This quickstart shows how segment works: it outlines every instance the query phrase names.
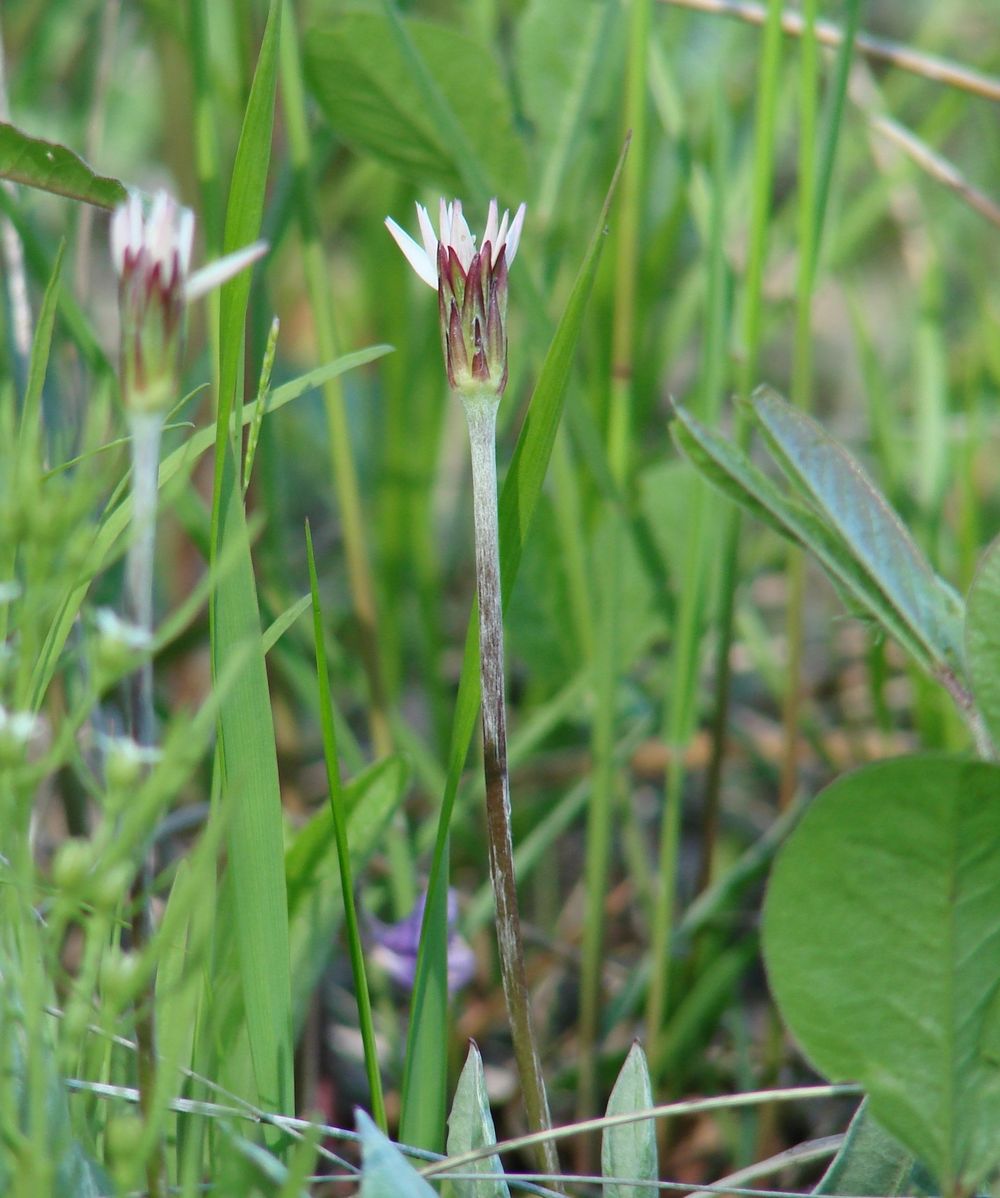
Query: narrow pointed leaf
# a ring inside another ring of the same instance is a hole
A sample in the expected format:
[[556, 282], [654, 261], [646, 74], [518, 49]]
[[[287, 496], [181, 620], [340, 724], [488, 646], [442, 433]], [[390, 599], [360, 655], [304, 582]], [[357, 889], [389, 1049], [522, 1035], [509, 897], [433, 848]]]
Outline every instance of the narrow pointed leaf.
[[27, 453], [27, 446], [37, 444], [42, 425], [42, 397], [51, 349], [54, 326], [60, 291], [60, 278], [65, 246], [64, 240], [59, 247], [51, 276], [45, 292], [35, 331], [30, 358], [27, 387], [24, 399], [18, 436], [19, 453]]
[[[460, 1076], [448, 1122], [447, 1152], [449, 1156], [457, 1156], [497, 1143], [487, 1092], [482, 1059], [476, 1044], [471, 1042], [465, 1065]], [[467, 1171], [483, 1174], [482, 1180], [456, 1180], [451, 1183], [456, 1198], [509, 1198], [509, 1188], [502, 1175], [503, 1167], [498, 1154], [472, 1162]]]
[[360, 1198], [437, 1198], [436, 1191], [416, 1172], [397, 1148], [377, 1127], [367, 1114], [359, 1109], [356, 1113], [356, 1125], [361, 1137], [362, 1151], [362, 1165]]
[[[648, 1119], [606, 1128], [602, 1137], [602, 1173], [605, 1178], [619, 1178], [622, 1182], [605, 1181], [604, 1198], [656, 1198], [658, 1173], [655, 1120]], [[654, 1106], [649, 1071], [644, 1052], [639, 1044], [635, 1043], [628, 1054], [611, 1093], [606, 1113], [609, 1117], [650, 1109]]]
[[837, 534], [812, 510], [784, 495], [773, 481], [757, 468], [737, 446], [704, 427], [683, 408], [677, 407], [671, 428], [676, 444], [711, 483], [777, 531], [811, 551], [827, 571], [831, 580], [849, 604], [856, 605], [873, 617], [925, 668], [931, 669], [931, 660], [926, 647]]
[[213, 661], [216, 678], [237, 654], [245, 654], [238, 677], [220, 705], [220, 756], [224, 802], [228, 811], [229, 868], [234, 893], [235, 933], [259, 1103], [267, 1110], [293, 1110], [293, 1050], [289, 950], [281, 802], [274, 731], [252, 560], [240, 489], [235, 484], [235, 466], [230, 455], [226, 472], [228, 504], [219, 531], [220, 551], [239, 552], [237, 565], [220, 578], [214, 600]]
[[800, 491], [806, 494], [907, 624], [913, 637], [923, 643], [932, 660], [956, 670], [961, 668], [963, 607], [960, 598], [934, 573], [915, 541], [881, 492], [868, 478], [859, 463], [816, 421], [787, 402], [770, 388], [759, 388], [750, 401], [757, 421], [778, 463]]
[[116, 179], [97, 174], [75, 153], [63, 145], [30, 136], [7, 123], [0, 122], [0, 178], [105, 208], [112, 209], [127, 198], [126, 187]]

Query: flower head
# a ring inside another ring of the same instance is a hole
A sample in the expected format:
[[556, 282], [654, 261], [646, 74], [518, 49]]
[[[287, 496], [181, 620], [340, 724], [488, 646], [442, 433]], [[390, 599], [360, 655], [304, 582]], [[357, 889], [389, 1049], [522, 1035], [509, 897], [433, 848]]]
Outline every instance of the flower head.
[[436, 237], [427, 209], [416, 204], [422, 246], [390, 218], [386, 218], [387, 228], [420, 278], [438, 291], [443, 349], [450, 386], [461, 393], [479, 392], [486, 388], [500, 396], [507, 383], [507, 346], [506, 323], [508, 272], [518, 247], [527, 207], [522, 202], [511, 221], [506, 209], [501, 220], [496, 199], [490, 201], [488, 218], [478, 251], [459, 200], [448, 204], [440, 200], [439, 233]]
[[260, 241], [189, 275], [194, 233], [194, 214], [163, 191], [159, 191], [147, 213], [137, 192], [116, 208], [111, 221], [111, 257], [119, 282], [123, 398], [132, 412], [159, 412], [175, 400], [183, 335], [183, 318], [186, 305], [258, 259], [268, 248]]
[[[415, 980], [419, 943], [427, 897], [426, 891], [419, 896], [411, 914], [396, 924], [387, 924], [373, 916], [368, 918], [372, 957], [397, 984], [412, 990]], [[471, 980], [475, 972], [475, 957], [472, 949], [456, 930], [458, 911], [456, 893], [449, 888], [447, 902], [447, 985], [450, 993], [456, 992]]]
[[9, 711], [0, 704], [0, 765], [17, 765], [25, 755], [31, 742], [39, 738], [44, 730], [44, 723], [41, 717], [29, 711]]

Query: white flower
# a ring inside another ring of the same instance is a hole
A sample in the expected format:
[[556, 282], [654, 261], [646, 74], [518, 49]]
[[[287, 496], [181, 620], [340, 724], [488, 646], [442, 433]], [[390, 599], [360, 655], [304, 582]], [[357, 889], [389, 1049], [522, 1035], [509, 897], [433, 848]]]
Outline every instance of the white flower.
[[111, 254], [116, 273], [122, 278], [139, 268], [148, 280], [155, 273], [159, 288], [179, 287], [183, 301], [189, 304], [223, 283], [267, 253], [268, 242], [260, 240], [211, 263], [189, 276], [195, 224], [194, 212], [178, 203], [166, 192], [161, 190], [155, 195], [148, 217], [144, 216], [143, 202], [138, 192], [131, 192], [127, 201], [116, 208], [111, 220]]
[[0, 736], [23, 745], [41, 734], [43, 722], [40, 717], [29, 711], [18, 711], [10, 712], [0, 704]]
[[266, 242], [257, 242], [206, 266], [193, 275], [189, 275], [194, 233], [194, 214], [162, 190], [155, 196], [147, 217], [141, 197], [135, 192], [115, 210], [111, 222], [111, 256], [119, 281], [123, 399], [129, 411], [157, 413], [175, 400], [183, 333], [184, 306], [247, 267], [267, 250]]
[[[386, 218], [385, 225], [420, 278], [435, 290], [438, 286], [438, 264], [439, 246], [455, 252], [463, 272], [467, 274], [477, 253], [475, 236], [471, 233], [459, 199], [447, 204], [442, 197], [440, 201], [439, 238], [435, 233], [427, 209], [417, 202], [416, 207], [422, 245], [405, 232], [390, 216]], [[497, 200], [490, 201], [488, 217], [479, 252], [490, 244], [490, 267], [495, 266], [502, 249], [506, 249], [505, 260], [509, 269], [517, 250], [525, 217], [526, 205], [522, 202], [511, 221], [507, 209], [500, 220]]]
[[496, 199], [490, 202], [487, 222], [479, 250], [457, 199], [449, 204], [440, 200], [439, 234], [436, 238], [427, 210], [418, 203], [416, 207], [423, 245], [419, 244], [389, 217], [385, 221], [387, 228], [421, 279], [438, 292], [442, 339], [447, 376], [452, 390], [466, 397], [488, 392], [499, 398], [505, 388], [508, 374], [506, 320], [509, 268], [516, 254], [527, 208], [522, 202], [511, 221], [506, 209], [501, 220]]
[[156, 194], [148, 218], [144, 216], [142, 201], [138, 193], [132, 191], [127, 201], [115, 208], [111, 224], [111, 255], [116, 272], [123, 278], [129, 273], [139, 270], [150, 275], [157, 271], [160, 286], [168, 288], [175, 279], [183, 285], [188, 275], [194, 232], [194, 215], [192, 211], [178, 204], [163, 190]]
[[129, 652], [142, 652], [152, 647], [153, 639], [150, 631], [123, 619], [110, 608], [99, 608], [94, 615], [95, 624], [101, 637], [109, 646]]
[[9, 711], [0, 704], [0, 765], [14, 765], [23, 759], [30, 743], [40, 737], [45, 727], [43, 719], [30, 711]]

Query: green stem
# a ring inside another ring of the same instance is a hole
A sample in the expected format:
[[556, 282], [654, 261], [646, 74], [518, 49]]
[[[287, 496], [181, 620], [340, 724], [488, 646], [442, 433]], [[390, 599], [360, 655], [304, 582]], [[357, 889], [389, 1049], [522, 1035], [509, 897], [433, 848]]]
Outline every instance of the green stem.
[[[490, 872], [494, 891], [501, 976], [511, 1024], [514, 1052], [522, 1088], [529, 1127], [538, 1132], [550, 1131], [552, 1125], [532, 1022], [517, 895], [511, 826], [504, 687], [504, 648], [500, 569], [495, 434], [499, 396], [491, 391], [462, 396], [469, 429], [472, 469], [478, 600], [483, 741]], [[540, 1144], [539, 1161], [546, 1172], [558, 1172], [558, 1159], [553, 1143], [547, 1139]]]

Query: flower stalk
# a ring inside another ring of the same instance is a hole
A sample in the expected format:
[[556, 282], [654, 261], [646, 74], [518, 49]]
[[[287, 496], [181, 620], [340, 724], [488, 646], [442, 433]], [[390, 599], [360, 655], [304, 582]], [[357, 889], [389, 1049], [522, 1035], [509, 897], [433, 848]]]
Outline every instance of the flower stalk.
[[[486, 227], [478, 250], [459, 203], [440, 203], [440, 237], [436, 236], [425, 208], [416, 205], [422, 246], [390, 219], [385, 224], [420, 278], [438, 293], [444, 363], [451, 391], [463, 404], [469, 431], [472, 469], [486, 806], [490, 874], [494, 894], [501, 975], [528, 1123], [536, 1133], [551, 1130], [551, 1120], [532, 1021], [516, 885], [512, 837], [504, 683], [504, 655], [496, 464], [496, 414], [508, 376], [506, 324], [508, 273], [518, 246], [526, 208], [522, 203], [511, 222], [507, 211], [500, 220], [497, 202], [491, 201]], [[557, 1174], [560, 1169], [554, 1141], [546, 1137], [538, 1143], [540, 1165], [546, 1173]]]
[[[470, 438], [478, 604], [483, 747], [490, 875], [494, 894], [501, 978], [511, 1025], [513, 1045], [529, 1126], [541, 1132], [552, 1127], [531, 1013], [515, 875], [506, 734], [506, 711], [504, 685], [504, 650], [499, 543], [495, 441], [496, 416], [500, 395], [492, 391], [462, 394]], [[554, 1144], [547, 1140], [539, 1145], [542, 1162], [546, 1172], [558, 1173], [558, 1159]]]
[[[267, 248], [261, 241], [215, 262], [193, 275], [189, 273], [194, 233], [194, 214], [161, 190], [147, 209], [136, 192], [115, 210], [111, 224], [111, 256], [119, 281], [121, 397], [130, 423], [132, 463], [132, 539], [126, 556], [124, 605], [126, 619], [145, 652], [126, 683], [128, 729], [141, 757], [149, 763], [156, 738], [153, 686], [154, 568], [160, 444], [166, 413], [178, 394], [187, 305], [259, 258]], [[147, 1122], [152, 1121], [156, 1073], [154, 982], [152, 978], [135, 1014], [140, 1108]], [[140, 951], [152, 933], [150, 897], [153, 878], [153, 858], [147, 853], [139, 864], [132, 890], [132, 950]], [[166, 1169], [162, 1143], [155, 1144], [146, 1161], [147, 1188], [151, 1198], [165, 1194]]]

